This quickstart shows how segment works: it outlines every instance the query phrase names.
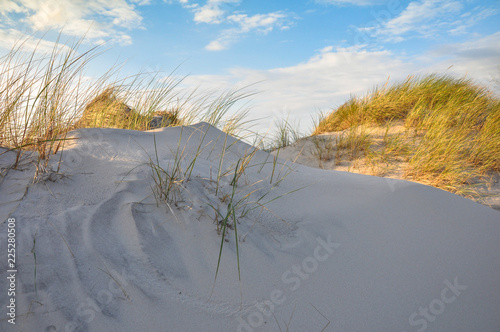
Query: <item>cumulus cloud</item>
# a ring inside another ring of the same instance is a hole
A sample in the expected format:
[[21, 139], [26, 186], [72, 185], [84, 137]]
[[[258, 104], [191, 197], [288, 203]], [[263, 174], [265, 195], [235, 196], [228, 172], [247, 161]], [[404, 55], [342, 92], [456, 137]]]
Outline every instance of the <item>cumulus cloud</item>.
[[210, 51], [218, 51], [226, 49], [234, 42], [240, 38], [244, 34], [254, 31], [259, 33], [266, 34], [272, 31], [276, 28], [283, 30], [289, 28], [288, 18], [287, 15], [282, 12], [273, 12], [275, 13], [261, 14], [250, 16], [243, 14], [228, 15], [224, 21], [237, 26], [233, 28], [223, 30], [220, 35], [216, 40], [210, 42], [205, 48]]
[[251, 113], [252, 117], [259, 120], [260, 130], [265, 132], [272, 124], [274, 119], [289, 115], [291, 121], [300, 120], [302, 132], [307, 132], [311, 125], [311, 117], [321, 109], [327, 111], [342, 104], [352, 95], [363, 96], [375, 86], [383, 84], [390, 78], [390, 83], [400, 81], [413, 74], [446, 73], [462, 76], [466, 75], [484, 84], [489, 84], [494, 76], [498, 78], [499, 73], [498, 62], [500, 55], [500, 32], [494, 34], [462, 43], [443, 45], [422, 56], [409, 58], [386, 50], [370, 50], [360, 46], [344, 48], [328, 46], [316, 51], [308, 60], [292, 66], [263, 70], [247, 68], [234, 68], [221, 75], [189, 76], [184, 83], [196, 86], [201, 85], [209, 89], [216, 88], [228, 89], [245, 86], [260, 82], [255, 88], [263, 92], [254, 98], [254, 106]]
[[[32, 50], [36, 50], [42, 53], [49, 53], [54, 50], [55, 43], [50, 41], [38, 38], [33, 36], [29, 37], [19, 30], [9, 28], [7, 29], [0, 29], [0, 48], [11, 49], [15, 45], [20, 46], [20, 42], [22, 41], [23, 45], [26, 49]], [[67, 46], [60, 45], [60, 47], [67, 50]]]
[[277, 68], [266, 70], [258, 70], [246, 68], [235, 68], [228, 71], [226, 75], [198, 76], [188, 77], [185, 83], [195, 86], [200, 84], [208, 89], [242, 87], [261, 81], [254, 88], [263, 92], [255, 97], [251, 115], [254, 119], [259, 119], [260, 129], [264, 131], [272, 125], [274, 118], [279, 118], [289, 113], [290, 119], [299, 120], [303, 131], [307, 131], [310, 124], [311, 116], [315, 114], [318, 108], [326, 110], [338, 106], [348, 98], [350, 94], [362, 94], [377, 84], [385, 82], [389, 76], [395, 79], [402, 78], [415, 67], [388, 51], [369, 51], [358, 48], [336, 48], [329, 46], [318, 51], [306, 61], [293, 66]]
[[488, 84], [491, 80], [493, 76], [497, 77], [500, 73], [500, 69], [498, 59], [500, 59], [500, 31], [493, 34], [479, 38], [475, 38], [461, 43], [456, 43], [444, 44], [437, 47], [424, 56], [424, 61], [428, 61], [430, 67], [437, 71], [443, 70], [445, 68], [452, 66], [450, 70], [461, 75], [468, 75], [480, 81], [484, 84]]
[[226, 11], [222, 6], [229, 4], [236, 4], [240, 2], [240, 0], [208, 0], [204, 6], [200, 7], [196, 7], [194, 10], [194, 22], [201, 23], [218, 24], [222, 22]]
[[283, 20], [288, 16], [281, 12], [273, 12], [275, 13], [263, 14], [259, 14], [251, 16], [244, 14], [231, 15], [227, 17], [227, 21], [233, 22], [239, 25], [241, 32], [248, 32], [252, 30], [257, 30], [261, 32], [266, 33], [271, 32], [276, 25], [282, 29], [285, 25]]
[[[197, 4], [189, 4], [188, 1], [178, 0], [184, 7], [190, 9], [194, 15], [193, 19], [197, 24], [226, 25], [231, 27], [221, 30], [218, 37], [207, 44], [204, 49], [211, 51], [219, 51], [227, 49], [244, 34], [254, 31], [260, 33], [266, 34], [277, 28], [284, 30], [288, 29], [291, 24], [291, 20], [289, 16], [281, 11], [264, 14], [256, 14], [250, 16], [242, 12], [234, 12], [234, 8], [241, 3], [241, 0], [208, 0], [205, 4], [201, 6]], [[167, 2], [172, 4], [171, 0]]]
[[[141, 6], [146, 5], [147, 5], [151, 4], [151, 0], [131, 0], [131, 2]], [[186, 1], [188, 0], [183, 0]]]
[[178, 3], [182, 5], [187, 5], [189, 1], [187, 0], [163, 0], [164, 3], [171, 4]]
[[19, 13], [22, 12], [22, 7], [18, 4], [15, 2], [11, 0], [0, 0], [0, 14], [5, 14], [11, 12]]
[[[105, 39], [111, 40], [126, 45], [131, 43], [131, 37], [124, 31], [142, 27], [142, 17], [138, 12], [136, 6], [148, 4], [150, 0], [105, 0], [90, 0], [86, 1], [72, 0], [21, 0], [14, 2], [10, 0], [0, 0], [0, 13], [6, 22], [2, 28], [17, 29], [19, 25], [23, 24], [34, 31], [62, 30], [65, 35], [80, 37], [85, 35], [87, 39], [98, 41]], [[13, 14], [21, 15], [20, 19], [14, 20], [9, 16]]]
[[218, 39], [220, 40], [215, 40], [210, 42], [205, 48], [206, 50], [213, 51], [220, 51], [226, 49], [227, 47], [228, 40]]
[[396, 17], [386, 22], [377, 32], [377, 34], [396, 37], [401, 36], [409, 32], [415, 32], [424, 35], [431, 33], [436, 27], [440, 25], [446, 20], [445, 18], [458, 13], [462, 10], [463, 6], [459, 1], [441, 0], [422, 0], [409, 3], [406, 9], [405, 9]]
[[194, 16], [194, 21], [198, 23], [204, 23], [217, 24], [222, 22], [221, 18], [225, 12], [219, 7], [215, 5], [207, 5], [197, 9]]
[[462, 35], [467, 33], [470, 27], [474, 26], [482, 20], [500, 13], [500, 10], [496, 8], [475, 7], [471, 12], [467, 12], [463, 14], [451, 24], [450, 28], [448, 32], [453, 35]]

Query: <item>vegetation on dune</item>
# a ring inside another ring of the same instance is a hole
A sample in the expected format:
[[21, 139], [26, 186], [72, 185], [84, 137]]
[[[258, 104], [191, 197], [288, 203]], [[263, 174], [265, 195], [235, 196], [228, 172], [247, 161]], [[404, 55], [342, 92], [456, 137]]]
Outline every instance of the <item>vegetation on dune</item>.
[[125, 103], [123, 99], [119, 97], [114, 87], [107, 88], [86, 105], [81, 118], [75, 124], [75, 128], [96, 128], [118, 128], [125, 129], [146, 130], [161, 127], [180, 125], [181, 121], [178, 108], [170, 111], [147, 112], [146, 114], [142, 114], [131, 108]]
[[101, 54], [98, 46], [80, 53], [82, 40], [69, 44], [61, 44], [57, 40], [51, 52], [44, 52], [40, 49], [29, 49], [30, 37], [20, 41], [4, 56], [0, 58], [0, 147], [17, 151], [16, 167], [25, 154], [35, 157], [37, 168], [35, 179], [46, 171], [50, 157], [64, 148], [68, 131], [78, 128], [86, 128], [90, 127], [144, 130], [165, 126], [188, 125], [204, 120], [230, 134], [237, 136], [251, 125], [245, 117], [248, 111], [245, 105], [235, 111], [235, 107], [243, 100], [255, 94], [245, 88], [219, 93], [215, 91], [198, 94], [196, 89], [192, 92], [178, 88], [184, 77], [178, 78], [174, 72], [167, 74], [159, 72], [142, 72], [120, 78], [120, 67], [113, 67], [99, 77], [92, 79], [85, 75], [89, 63]]
[[[491, 171], [500, 171], [500, 100], [482, 86], [475, 84], [471, 79], [434, 74], [421, 77], [409, 77], [405, 81], [388, 87], [387, 84], [360, 98], [352, 97], [337, 109], [325, 116], [318, 122], [313, 134], [343, 131], [344, 139], [341, 144], [337, 144], [337, 151], [358, 145], [361, 140], [369, 162], [378, 162], [397, 159], [405, 161], [404, 175], [409, 178], [422, 181], [441, 188], [460, 193], [476, 180]], [[370, 146], [366, 132], [357, 128], [373, 128], [378, 126], [387, 127], [382, 144]], [[395, 123], [402, 124], [405, 131], [389, 135], [389, 128]]]
[[[99, 47], [80, 53], [81, 40], [71, 45], [56, 44], [51, 52], [43, 53], [38, 50], [27, 50], [25, 40], [19, 42], [9, 53], [0, 59], [0, 146], [17, 151], [17, 163], [25, 152], [36, 152], [37, 173], [46, 171], [50, 156], [63, 149], [68, 131], [77, 128], [98, 127], [146, 130], [160, 126], [188, 125], [200, 121], [205, 121], [234, 136], [244, 129], [248, 132], [249, 122], [245, 119], [249, 109], [244, 108], [234, 113], [235, 105], [255, 94], [242, 88], [220, 94], [208, 93], [197, 96], [197, 90], [181, 94], [178, 86], [183, 80], [172, 73], [165, 75], [159, 72], [149, 73], [144, 72], [120, 78], [120, 68], [112, 68], [97, 79], [91, 81], [84, 75], [89, 63], [99, 55]], [[329, 114], [323, 114], [316, 123], [313, 135], [334, 131], [338, 133], [333, 141], [324, 138], [315, 139], [316, 153], [322, 162], [334, 157], [337, 165], [345, 158], [352, 162], [363, 158], [371, 165], [389, 164], [397, 160], [405, 163], [404, 175], [409, 178], [423, 181], [435, 186], [458, 192], [476, 179], [492, 171], [500, 171], [500, 100], [483, 87], [466, 78], [432, 74], [420, 77], [413, 76], [391, 86], [385, 84], [363, 97], [353, 97]], [[272, 148], [282, 148], [298, 140], [300, 135], [287, 118], [277, 123]], [[386, 127], [382, 142], [377, 142], [370, 127]], [[390, 131], [393, 124], [401, 125], [405, 131], [396, 133]]]
[[[213, 211], [217, 232], [222, 236], [214, 284], [219, 270], [222, 250], [230, 229], [234, 230], [238, 269], [240, 275], [237, 226], [241, 219], [249, 216], [251, 211], [260, 210], [258, 214], [267, 209], [267, 204], [285, 195], [271, 197], [271, 192], [291, 171], [275, 175], [274, 170], [278, 164], [277, 160], [256, 164], [251, 162], [258, 150], [250, 147], [237, 162], [226, 169], [222, 167], [225, 154], [234, 143], [227, 145], [229, 135], [241, 138], [241, 133], [250, 132], [251, 122], [245, 118], [248, 112], [247, 104], [241, 102], [256, 94], [246, 87], [220, 93], [216, 91], [197, 94], [197, 90], [179, 92], [179, 85], [184, 78], [176, 78], [173, 72], [164, 76], [159, 72], [138, 74], [120, 78], [118, 68], [113, 68], [97, 79], [91, 80], [83, 74], [87, 66], [98, 54], [97, 47], [82, 53], [77, 52], [82, 40], [70, 45], [56, 43], [53, 50], [47, 54], [38, 49], [30, 50], [25, 47], [29, 38], [20, 42], [4, 57], [0, 58], [0, 146], [7, 151], [0, 151], [0, 156], [9, 151], [16, 151], [17, 157], [13, 165], [8, 165], [8, 169], [18, 168], [22, 160], [33, 162], [36, 167], [33, 183], [44, 181], [60, 171], [52, 169], [53, 164], [61, 165], [62, 153], [58, 156], [59, 160], [50, 165], [49, 160], [58, 152], [63, 152], [68, 132], [80, 128], [114, 128], [136, 130], [148, 130], [156, 127], [189, 125], [202, 121], [219, 128], [225, 132], [225, 139], [219, 162], [216, 180], [199, 178], [208, 187], [213, 188], [213, 194], [206, 203]], [[176, 146], [168, 146], [175, 160], [166, 163], [159, 159], [155, 137], [154, 141], [155, 155], [147, 164], [152, 174], [152, 192], [158, 204], [165, 203], [176, 219], [174, 211], [187, 191], [196, 160], [210, 142], [205, 142], [206, 130], [203, 134], [193, 131], [201, 136], [197, 151], [194, 156], [188, 154], [181, 142], [183, 127]], [[245, 173], [247, 168], [261, 166], [267, 163], [273, 164], [273, 173], [267, 177], [248, 184]], [[260, 187], [269, 179], [269, 185], [264, 188]]]
[[[197, 90], [181, 93], [178, 87], [183, 80], [172, 73], [165, 75], [159, 72], [137, 74], [120, 78], [118, 68], [112, 68], [94, 81], [84, 75], [88, 63], [99, 55], [98, 47], [79, 53], [81, 40], [71, 45], [56, 44], [51, 52], [45, 54], [36, 49], [28, 51], [25, 40], [19, 42], [8, 54], [0, 59], [0, 147], [17, 152], [17, 158], [12, 168], [16, 168], [26, 154], [36, 167], [34, 182], [45, 179], [44, 175], [60, 172], [49, 167], [50, 157], [63, 150], [69, 131], [80, 128], [115, 128], [135, 130], [147, 130], [158, 127], [189, 125], [202, 120], [226, 132], [214, 178], [210, 167], [210, 179], [192, 177], [195, 164], [204, 149], [212, 145], [205, 141], [205, 134], [194, 131], [188, 138], [200, 136], [196, 154], [188, 155], [182, 143], [183, 127], [177, 145], [169, 146], [173, 159], [166, 163], [159, 158], [155, 137], [154, 142], [155, 154], [146, 165], [151, 169], [152, 181], [151, 189], [157, 203], [165, 204], [173, 215], [179, 203], [185, 204], [183, 194], [197, 189], [189, 184], [192, 180], [201, 181], [210, 194], [204, 194], [221, 238], [214, 287], [221, 260], [222, 248], [229, 239], [228, 232], [233, 229], [239, 278], [240, 273], [238, 224], [245, 218], [258, 217], [271, 202], [293, 192], [273, 196], [272, 192], [293, 171], [288, 164], [278, 160], [279, 150], [299, 140], [301, 134], [287, 117], [275, 123], [276, 129], [268, 150], [279, 149], [271, 161], [252, 162], [258, 149], [249, 147], [236, 162], [223, 169], [225, 155], [233, 143], [228, 143], [228, 135], [240, 137], [243, 131], [250, 132], [246, 105], [234, 112], [235, 107], [255, 93], [243, 88], [221, 93], [214, 92], [197, 95]], [[403, 82], [390, 86], [385, 85], [360, 98], [353, 97], [330, 114], [320, 114], [313, 133], [314, 153], [321, 163], [334, 159], [337, 166], [345, 159], [354, 164], [361, 159], [380, 173], [391, 164], [403, 164], [406, 177], [462, 194], [476, 179], [500, 170], [500, 100], [483, 87], [468, 79], [442, 75], [429, 75], [421, 77], [410, 77]], [[262, 168], [267, 164], [272, 165], [272, 172], [252, 183], [246, 175], [246, 170], [256, 166]], [[256, 135], [255, 146], [265, 147], [263, 139]], [[327, 132], [337, 132], [332, 136], [319, 136]], [[395, 125], [404, 129], [394, 131]]]

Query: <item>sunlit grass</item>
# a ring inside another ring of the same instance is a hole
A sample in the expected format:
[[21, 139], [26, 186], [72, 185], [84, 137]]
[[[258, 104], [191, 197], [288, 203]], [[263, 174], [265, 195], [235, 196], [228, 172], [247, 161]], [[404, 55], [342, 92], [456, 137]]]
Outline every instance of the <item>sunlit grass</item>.
[[80, 53], [76, 51], [80, 45], [81, 40], [71, 45], [61, 45], [57, 43], [51, 53], [40, 55], [36, 50], [28, 53], [23, 40], [18, 42], [7, 55], [0, 58], [0, 145], [17, 151], [16, 166], [25, 152], [37, 152], [37, 172], [46, 168], [49, 156], [62, 149], [68, 128], [70, 128], [79, 105], [83, 105], [90, 100], [89, 95], [83, 92], [83, 69], [96, 55], [96, 48]]
[[[337, 158], [346, 153], [350, 159], [358, 157], [352, 153], [354, 147], [360, 147], [363, 152], [371, 151], [370, 156], [381, 161], [400, 159], [408, 162], [405, 171], [405, 176], [412, 179], [421, 180], [435, 186], [454, 192], [460, 193], [477, 179], [491, 171], [500, 171], [500, 101], [485, 88], [465, 77], [459, 78], [451, 76], [434, 74], [421, 77], [409, 77], [405, 81], [389, 86], [385, 85], [360, 98], [353, 97], [331, 113], [323, 117], [315, 127], [314, 134], [337, 131], [343, 131], [337, 144]], [[370, 135], [355, 128], [367, 128], [388, 126], [381, 148], [370, 148]], [[393, 122], [400, 122], [405, 128], [404, 132], [389, 135], [388, 130]]]
[[[284, 195], [272, 198], [268, 195], [289, 173], [273, 175], [278, 161], [273, 160], [273, 172], [270, 176], [270, 188], [258, 197], [254, 197], [266, 179], [261, 179], [253, 183], [247, 183], [246, 169], [263, 165], [253, 165], [252, 161], [258, 150], [250, 147], [235, 164], [223, 170], [223, 163], [226, 152], [236, 142], [228, 143], [229, 135], [242, 139], [245, 134], [251, 133], [252, 121], [247, 120], [248, 104], [244, 102], [255, 94], [248, 86], [221, 92], [217, 91], [201, 92], [194, 90], [178, 89], [184, 78], [176, 75], [175, 71], [168, 74], [157, 72], [142, 72], [130, 76], [120, 77], [120, 67], [111, 68], [100, 77], [92, 79], [84, 75], [86, 68], [99, 54], [99, 46], [83, 52], [78, 52], [83, 39], [73, 44], [62, 44], [56, 43], [51, 53], [45, 55], [38, 50], [28, 50], [22, 41], [0, 60], [0, 146], [17, 152], [17, 161], [11, 168], [16, 168], [25, 155], [35, 162], [36, 170], [34, 182], [46, 180], [45, 174], [55, 171], [48, 167], [50, 159], [58, 152], [63, 152], [67, 135], [70, 130], [86, 128], [112, 128], [134, 130], [147, 130], [165, 126], [181, 126], [179, 140], [175, 146], [168, 146], [173, 158], [166, 163], [158, 157], [156, 136], [154, 140], [155, 155], [150, 157], [147, 165], [151, 169], [152, 179], [151, 189], [157, 203], [167, 205], [170, 212], [174, 212], [189, 192], [188, 185], [197, 160], [206, 147], [205, 139], [208, 127], [202, 135], [195, 155], [188, 154], [181, 142], [185, 126], [202, 121], [221, 129], [225, 134], [215, 181], [211, 179], [200, 179], [213, 188], [215, 196], [206, 204], [214, 210], [216, 229], [221, 236], [219, 258], [215, 278], [219, 269], [221, 255], [229, 228], [234, 231], [238, 272], [240, 275], [238, 224], [250, 211], [267, 209], [266, 205]], [[222, 192], [228, 187], [232, 188], [230, 194]], [[221, 179], [231, 179], [229, 185]]]
[[242, 102], [256, 93], [245, 87], [222, 92], [216, 91], [201, 93], [196, 90], [179, 89], [184, 77], [178, 77], [175, 70], [170, 73], [143, 71], [133, 75], [121, 76], [121, 67], [117, 66], [110, 68], [99, 77], [92, 79], [86, 75], [87, 68], [101, 53], [99, 46], [81, 52], [83, 38], [71, 44], [63, 44], [56, 42], [52, 51], [44, 54], [40, 49], [29, 49], [26, 45], [32, 36], [18, 42], [4, 57], [0, 58], [0, 146], [17, 152], [16, 167], [23, 156], [28, 155], [36, 161], [35, 182], [44, 172], [50, 172], [48, 166], [51, 156], [63, 150], [67, 134], [70, 130], [81, 128], [115, 128], [135, 130], [147, 130], [164, 126], [190, 125], [203, 120], [234, 136], [241, 135], [243, 131], [250, 132], [251, 121], [247, 120], [248, 105]]

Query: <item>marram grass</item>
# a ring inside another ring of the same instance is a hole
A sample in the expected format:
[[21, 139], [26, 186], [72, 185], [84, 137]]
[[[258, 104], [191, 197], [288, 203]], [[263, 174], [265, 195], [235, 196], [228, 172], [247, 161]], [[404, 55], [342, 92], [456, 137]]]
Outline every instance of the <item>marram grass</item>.
[[[317, 123], [314, 134], [347, 130], [349, 142], [369, 140], [364, 132], [354, 137], [350, 137], [357, 132], [355, 128], [361, 127], [389, 126], [393, 123], [398, 122], [404, 125], [405, 133], [385, 137], [382, 150], [377, 151], [373, 150], [374, 155], [384, 158], [399, 158], [408, 161], [404, 173], [406, 177], [416, 180], [421, 180], [432, 185], [454, 192], [461, 193], [478, 178], [492, 172], [500, 172], [500, 100], [484, 87], [465, 77], [457, 78], [453, 76], [433, 74], [421, 77], [413, 76], [400, 83], [388, 87], [387, 84], [374, 90], [364, 97], [352, 97], [337, 109], [325, 116]], [[350, 143], [337, 146], [338, 151], [349, 149]], [[370, 146], [365, 145], [365, 152]]]
[[236, 137], [245, 129], [248, 133], [249, 122], [246, 118], [249, 109], [245, 104], [235, 111], [233, 109], [255, 94], [245, 87], [221, 93], [216, 91], [198, 94], [196, 88], [192, 91], [182, 90], [178, 87], [184, 78], [177, 77], [175, 71], [169, 74], [158, 72], [141, 72], [131, 76], [120, 77], [120, 67], [113, 67], [92, 81], [84, 74], [89, 66], [101, 52], [99, 46], [80, 52], [83, 38], [72, 44], [61, 44], [58, 39], [50, 52], [45, 52], [40, 49], [31, 49], [27, 47], [30, 37], [20, 41], [4, 56], [0, 58], [0, 147], [18, 152], [14, 168], [25, 155], [35, 159], [37, 171], [35, 175], [34, 182], [48, 169], [49, 159], [56, 153], [64, 149], [67, 133], [76, 128], [115, 128], [137, 130], [151, 130], [151, 122], [155, 116], [163, 116], [161, 126], [189, 125], [201, 121], [205, 121]]

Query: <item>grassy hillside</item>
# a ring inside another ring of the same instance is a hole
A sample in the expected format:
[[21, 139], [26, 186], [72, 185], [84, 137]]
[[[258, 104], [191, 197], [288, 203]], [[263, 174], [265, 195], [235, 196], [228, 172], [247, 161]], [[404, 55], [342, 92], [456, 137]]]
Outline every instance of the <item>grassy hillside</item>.
[[[337, 139], [336, 150], [337, 156], [345, 155], [352, 159], [363, 157], [367, 163], [379, 165], [395, 162], [404, 162], [404, 177], [421, 181], [455, 192], [460, 192], [488, 173], [500, 171], [500, 100], [482, 86], [475, 84], [471, 79], [435, 74], [421, 77], [412, 76], [401, 82], [388, 87], [387, 84], [362, 97], [352, 97], [345, 103], [322, 118], [314, 130], [314, 135], [329, 132], [341, 132]], [[382, 135], [382, 142], [375, 144], [375, 127], [386, 131]], [[390, 129], [396, 126], [401, 126], [403, 130], [394, 131]]]

